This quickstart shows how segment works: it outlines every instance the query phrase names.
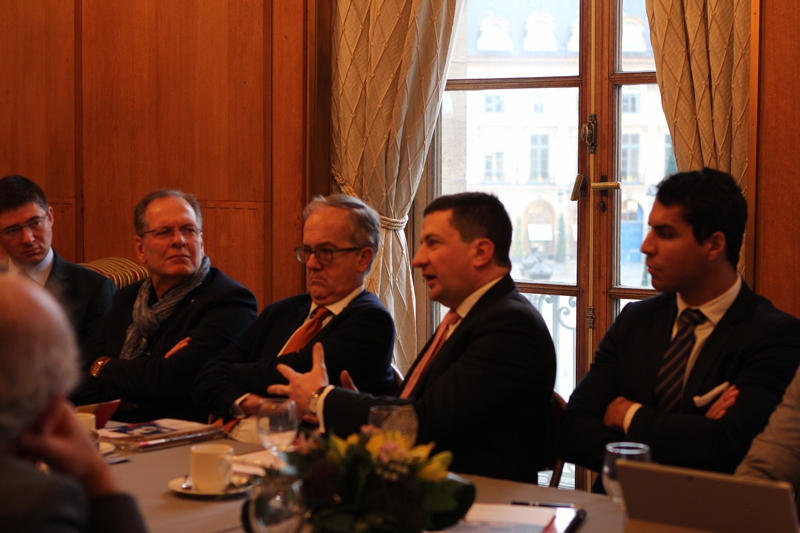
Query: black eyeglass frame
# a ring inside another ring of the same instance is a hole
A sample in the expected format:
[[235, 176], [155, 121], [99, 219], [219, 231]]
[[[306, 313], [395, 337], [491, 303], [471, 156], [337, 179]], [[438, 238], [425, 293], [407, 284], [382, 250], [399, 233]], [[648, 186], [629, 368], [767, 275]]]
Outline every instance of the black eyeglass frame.
[[315, 249], [313, 249], [307, 246], [301, 246], [294, 249], [298, 261], [303, 264], [306, 264], [312, 255], [316, 256], [318, 262], [323, 265], [327, 265], [332, 262], [336, 253], [345, 252], [352, 252], [359, 251], [364, 248], [363, 246], [359, 247], [337, 248], [333, 247], [322, 247]]

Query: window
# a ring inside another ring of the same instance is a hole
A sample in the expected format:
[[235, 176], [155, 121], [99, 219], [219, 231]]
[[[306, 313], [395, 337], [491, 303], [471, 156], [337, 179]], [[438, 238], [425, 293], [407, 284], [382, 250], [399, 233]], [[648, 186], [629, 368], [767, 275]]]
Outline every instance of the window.
[[477, 49], [483, 51], [513, 51], [513, 44], [509, 35], [510, 25], [506, 19], [496, 16], [490, 16], [483, 20], [480, 26], [480, 35], [477, 40]]
[[489, 152], [484, 155], [484, 182], [502, 182], [505, 180], [504, 167], [504, 152]]
[[640, 97], [639, 93], [631, 92], [623, 92], [621, 96], [621, 109], [622, 113], [632, 114], [636, 114], [640, 113]]
[[505, 113], [505, 101], [504, 96], [500, 95], [490, 95], [486, 94], [484, 98], [485, 98], [485, 106], [484, 108], [486, 113]]
[[545, 91], [538, 91], [534, 94], [533, 101], [532, 110], [534, 114], [550, 114], [550, 108], [548, 96]]
[[549, 182], [549, 135], [530, 135], [530, 182], [537, 183]]
[[526, 24], [526, 35], [523, 44], [523, 50], [531, 52], [554, 52], [558, 50], [558, 43], [555, 36], [556, 23], [554, 17], [548, 14], [541, 13], [537, 11], [533, 11], [529, 17]]
[[678, 169], [675, 156], [671, 139], [671, 136], [668, 132], [664, 137], [664, 175], [670, 175], [678, 172]]
[[639, 182], [639, 164], [640, 134], [622, 134], [619, 152], [619, 173], [621, 181], [629, 182]]

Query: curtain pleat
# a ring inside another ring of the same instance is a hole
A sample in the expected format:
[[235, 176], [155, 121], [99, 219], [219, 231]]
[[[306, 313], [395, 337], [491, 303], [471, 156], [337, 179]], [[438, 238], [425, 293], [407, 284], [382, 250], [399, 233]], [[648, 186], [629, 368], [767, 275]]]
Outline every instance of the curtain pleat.
[[403, 230], [419, 183], [441, 103], [451, 48], [451, 38], [462, 0], [341, 0], [336, 4], [333, 20], [332, 133], [332, 173], [342, 192], [359, 197], [381, 214], [381, 248], [367, 282], [367, 289], [378, 295], [394, 318], [396, 327], [395, 363], [404, 373], [416, 357], [416, 321], [414, 292], [408, 247]]
[[746, 184], [748, 135], [750, 0], [645, 0], [656, 64], [657, 80], [679, 170], [684, 171], [706, 166], [730, 172], [742, 186]]

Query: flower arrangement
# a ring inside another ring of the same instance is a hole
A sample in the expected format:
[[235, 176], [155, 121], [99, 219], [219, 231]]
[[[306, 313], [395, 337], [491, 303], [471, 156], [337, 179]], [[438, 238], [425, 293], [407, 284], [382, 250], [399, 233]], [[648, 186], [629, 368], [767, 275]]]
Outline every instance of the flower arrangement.
[[318, 531], [344, 533], [357, 532], [413, 532], [438, 530], [453, 525], [463, 517], [474, 501], [475, 489], [471, 483], [448, 472], [452, 456], [449, 451], [430, 456], [434, 443], [415, 446], [396, 431], [385, 432], [370, 426], [363, 426], [361, 433], [351, 435], [345, 440], [334, 435], [323, 436], [316, 432], [301, 434], [295, 444], [295, 450], [286, 455], [287, 463], [303, 481], [303, 489], [311, 525]]

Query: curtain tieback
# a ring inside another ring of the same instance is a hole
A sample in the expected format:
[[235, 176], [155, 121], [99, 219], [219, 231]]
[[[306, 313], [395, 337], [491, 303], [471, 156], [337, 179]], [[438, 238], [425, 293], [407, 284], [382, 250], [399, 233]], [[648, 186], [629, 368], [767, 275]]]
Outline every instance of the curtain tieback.
[[[401, 219], [394, 219], [379, 213], [380, 221], [380, 226], [384, 229], [392, 231], [402, 231], [405, 227], [408, 220], [408, 216], [406, 216]], [[355, 190], [339, 173], [334, 171], [333, 176], [335, 180], [344, 194], [360, 199], [363, 201]]]

